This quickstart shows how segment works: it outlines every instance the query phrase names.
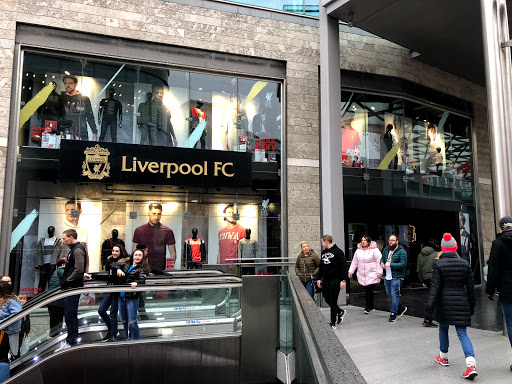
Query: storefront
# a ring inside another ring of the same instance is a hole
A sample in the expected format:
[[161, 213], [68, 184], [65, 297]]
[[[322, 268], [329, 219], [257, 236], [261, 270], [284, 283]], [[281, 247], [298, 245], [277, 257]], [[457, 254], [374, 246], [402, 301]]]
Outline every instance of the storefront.
[[387, 245], [387, 238], [395, 233], [408, 253], [407, 281], [411, 283], [419, 282], [416, 273], [416, 260], [422, 245], [430, 239], [440, 240], [444, 232], [451, 232], [458, 240], [460, 257], [471, 263], [477, 282], [480, 281], [479, 241], [475, 192], [474, 187], [472, 108], [470, 103], [404, 80], [379, 76], [367, 77], [365, 81], [363, 75], [347, 71], [342, 77], [345, 81], [357, 79], [362, 88], [345, 86], [342, 92], [342, 157], [344, 181], [345, 228], [348, 257], [353, 256], [362, 235], [369, 235], [381, 250]]
[[[50, 252], [65, 229], [77, 229], [79, 241], [87, 243], [90, 272], [100, 271], [112, 245], [122, 239], [129, 253], [135, 244], [144, 243], [166, 257], [158, 260], [150, 254], [156, 268], [188, 268], [190, 241], [201, 239], [200, 261], [209, 264], [225, 264], [236, 257], [279, 257], [282, 253], [283, 230], [281, 212], [282, 204], [283, 101], [284, 64], [276, 61], [248, 60], [236, 56], [118, 39], [25, 26], [18, 31], [20, 51], [17, 85], [19, 118], [14, 198], [12, 202], [12, 228], [10, 274], [14, 276], [22, 292], [36, 294], [45, 289], [48, 272], [54, 269], [57, 258], [67, 253], [65, 249]], [[145, 238], [143, 229], [152, 219], [152, 214], [159, 216], [157, 225], [171, 229], [163, 238]], [[39, 33], [47, 34], [46, 47], [33, 44]], [[249, 240], [257, 243], [250, 255], [240, 244]], [[107, 58], [98, 56], [100, 50], [114, 47]]]

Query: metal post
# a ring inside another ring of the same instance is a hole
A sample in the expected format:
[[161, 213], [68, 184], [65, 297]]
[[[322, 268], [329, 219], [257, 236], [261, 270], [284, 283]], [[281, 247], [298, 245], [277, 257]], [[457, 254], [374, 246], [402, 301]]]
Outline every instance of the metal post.
[[[498, 222], [501, 217], [512, 214], [512, 187], [511, 183], [512, 171], [512, 162], [508, 151], [512, 148], [512, 111], [512, 90], [511, 86], [512, 74], [510, 53], [509, 48], [501, 45], [509, 41], [508, 21], [506, 4], [506, 0], [481, 0], [484, 52], [488, 101], [487, 99], [492, 162], [495, 220], [496, 231], [499, 231]], [[506, 325], [503, 321], [503, 331], [506, 335]]]
[[322, 217], [322, 234], [331, 234], [341, 250], [345, 248], [342, 166], [341, 143], [341, 94], [340, 71], [339, 24], [338, 20], [328, 15], [325, 7], [321, 5], [319, 10], [320, 14], [320, 145], [321, 185]]

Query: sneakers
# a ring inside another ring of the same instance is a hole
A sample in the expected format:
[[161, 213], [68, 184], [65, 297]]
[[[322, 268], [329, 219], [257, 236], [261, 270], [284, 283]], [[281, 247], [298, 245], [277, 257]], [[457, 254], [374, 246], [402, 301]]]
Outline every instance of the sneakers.
[[436, 362], [443, 366], [449, 366], [449, 362], [447, 358], [445, 359], [446, 358], [441, 358], [441, 357], [439, 353], [436, 357]]
[[389, 318], [389, 322], [395, 322], [397, 317], [397, 315], [393, 313], [392, 312]]
[[117, 333], [114, 335], [110, 336], [109, 340], [107, 341], [111, 342], [115, 342], [119, 339], [117, 339], [118, 333]]
[[55, 353], [71, 348], [71, 345], [69, 344], [65, 341], [63, 341], [58, 349], [57, 349], [53, 352]]
[[376, 309], [372, 309], [364, 308], [363, 311], [365, 314], [369, 314]]
[[335, 329], [336, 331], [337, 327], [335, 323], [331, 323], [329, 324], [334, 331]]
[[439, 326], [436, 324], [431, 320], [424, 320], [422, 324], [425, 327], [433, 327], [437, 328]]
[[337, 324], [339, 324], [343, 322], [345, 314], [346, 314], [346, 311], [344, 309], [340, 309], [340, 311], [337, 316]]
[[473, 380], [478, 374], [476, 370], [476, 366], [475, 365], [471, 365], [470, 367], [469, 365], [463, 375], [464, 378], [469, 380]]
[[400, 312], [398, 314], [399, 317], [402, 317], [406, 312], [408, 308], [409, 307], [404, 306], [404, 309]]
[[110, 339], [110, 333], [107, 332], [106, 336], [101, 339], [101, 342], [108, 342]]

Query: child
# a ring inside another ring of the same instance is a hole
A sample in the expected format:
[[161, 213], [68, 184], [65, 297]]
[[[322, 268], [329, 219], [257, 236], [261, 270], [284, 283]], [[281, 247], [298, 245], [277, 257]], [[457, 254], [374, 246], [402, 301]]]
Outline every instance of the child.
[[[29, 339], [28, 335], [30, 331], [30, 319], [29, 315], [27, 315], [22, 319], [21, 326], [21, 330], [19, 334], [20, 355], [22, 354], [21, 352], [24, 346], [23, 345], [23, 341], [27, 338], [26, 343], [28, 343]], [[27, 296], [26, 294], [22, 294], [18, 296], [18, 297], [24, 307], [27, 302]]]

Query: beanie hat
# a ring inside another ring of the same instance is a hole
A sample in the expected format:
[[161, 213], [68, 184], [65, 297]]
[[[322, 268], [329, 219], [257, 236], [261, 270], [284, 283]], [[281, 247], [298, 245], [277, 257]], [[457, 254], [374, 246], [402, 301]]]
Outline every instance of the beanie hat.
[[457, 250], [457, 243], [456, 241], [450, 233], [445, 233], [441, 242], [441, 249], [445, 252], [456, 252]]
[[500, 229], [505, 230], [505, 231], [512, 230], [512, 217], [510, 216], [505, 216], [501, 218], [499, 222]]

